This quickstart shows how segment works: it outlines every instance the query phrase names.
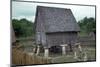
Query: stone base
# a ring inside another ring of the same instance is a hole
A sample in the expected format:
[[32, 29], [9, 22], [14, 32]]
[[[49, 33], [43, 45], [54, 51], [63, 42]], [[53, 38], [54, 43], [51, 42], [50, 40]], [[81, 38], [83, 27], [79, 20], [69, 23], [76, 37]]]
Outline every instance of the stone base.
[[47, 58], [49, 57], [49, 50], [50, 49], [46, 48], [44, 50], [44, 57]]
[[62, 48], [62, 55], [66, 55], [66, 46], [69, 46], [66, 44], [62, 45], [60, 45]]

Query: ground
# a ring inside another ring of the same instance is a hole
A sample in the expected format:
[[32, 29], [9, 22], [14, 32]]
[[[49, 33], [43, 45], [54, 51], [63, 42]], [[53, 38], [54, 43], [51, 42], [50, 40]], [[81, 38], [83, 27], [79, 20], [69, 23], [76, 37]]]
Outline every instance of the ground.
[[[73, 53], [68, 53], [67, 55], [63, 56], [59, 56], [53, 57], [53, 61], [52, 59], [53, 63], [57, 63], [68, 62], [74, 62], [78, 61], [74, 59]], [[88, 47], [88, 49], [84, 48], [82, 49], [86, 49], [87, 57], [87, 61], [95, 61], [95, 56], [96, 58], [95, 53], [95, 48], [91, 47]]]
[[[58, 63], [71, 62], [78, 62], [76, 61], [78, 60], [74, 59], [74, 55], [73, 52], [67, 52], [65, 56], [64, 56], [60, 54], [54, 54], [56, 53], [49, 55], [49, 59], [51, 59], [52, 63]], [[86, 51], [87, 57], [87, 61], [95, 61], [96, 59], [96, 50], [95, 46], [82, 46], [82, 49], [85, 53]], [[24, 45], [23, 46], [23, 48], [27, 48], [24, 50], [28, 52], [28, 53], [32, 53], [32, 48], [35, 46], [33, 44], [35, 43], [32, 41], [20, 41], [20, 44]], [[43, 57], [43, 53], [40, 53], [39, 56], [42, 57]], [[82, 61], [81, 59], [80, 61]]]

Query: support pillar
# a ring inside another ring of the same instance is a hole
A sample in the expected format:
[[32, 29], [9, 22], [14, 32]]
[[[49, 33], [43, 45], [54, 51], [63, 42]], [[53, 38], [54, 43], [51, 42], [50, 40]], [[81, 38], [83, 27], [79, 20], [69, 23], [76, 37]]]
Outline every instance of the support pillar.
[[80, 52], [82, 52], [82, 49], [79, 43], [78, 47]]
[[77, 60], [78, 60], [77, 51], [78, 51], [78, 47], [79, 43], [75, 43], [73, 53], [74, 51], [74, 59]]
[[37, 48], [33, 47], [33, 55], [35, 53], [36, 49]]
[[67, 44], [63, 44], [65, 45], [61, 45], [62, 49], [62, 55], [66, 55], [66, 48]]
[[78, 59], [77, 54], [78, 53], [74, 52], [74, 59]]
[[87, 61], [87, 55], [85, 51], [83, 61]]
[[47, 58], [49, 57], [49, 48], [44, 48], [44, 57]]
[[38, 55], [40, 51], [40, 46], [38, 46], [37, 49], [36, 55]]

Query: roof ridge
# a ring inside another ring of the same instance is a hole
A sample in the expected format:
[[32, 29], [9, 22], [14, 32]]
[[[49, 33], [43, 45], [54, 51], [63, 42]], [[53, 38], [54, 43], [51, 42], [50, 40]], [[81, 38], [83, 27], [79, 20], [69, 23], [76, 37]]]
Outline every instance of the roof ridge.
[[45, 8], [49, 8], [60, 9], [70, 10], [72, 9], [66, 8], [57, 7], [47, 6], [42, 6], [38, 5], [37, 8], [40, 7]]

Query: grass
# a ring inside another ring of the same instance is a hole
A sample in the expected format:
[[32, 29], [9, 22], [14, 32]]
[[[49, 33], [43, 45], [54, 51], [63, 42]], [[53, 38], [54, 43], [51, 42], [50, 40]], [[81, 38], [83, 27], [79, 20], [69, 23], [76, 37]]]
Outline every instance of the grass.
[[[67, 52], [66, 55], [63, 55], [59, 53], [60, 54], [56, 54], [54, 53], [49, 55], [49, 59], [50, 57], [52, 59], [52, 63], [63, 63], [67, 62], [65, 63], [70, 62], [77, 62], [78, 60], [74, 59], [74, 53], [72, 52]], [[87, 55], [87, 61], [95, 61], [96, 59], [96, 52], [95, 54], [96, 50], [95, 47], [91, 47], [87, 46], [89, 47], [83, 47], [83, 51], [85, 51]], [[38, 55], [43, 57], [43, 54], [45, 53], [41, 53]], [[83, 59], [79, 60], [81, 61], [83, 61]]]
[[[77, 62], [76, 58], [75, 60], [74, 57], [74, 53], [72, 52], [67, 52], [66, 55], [62, 56], [64, 55], [58, 54], [52, 54], [48, 56], [52, 59], [52, 63], [58, 63], [71, 62]], [[82, 48], [85, 53], [86, 51], [87, 57], [87, 61], [95, 61], [96, 59], [96, 52], [95, 54], [96, 50], [95, 47], [91, 47], [87, 46], [89, 47], [86, 46]], [[43, 53], [41, 53], [40, 56], [43, 56]], [[80, 60], [83, 61], [83, 60], [84, 59]]]
[[[59, 53], [60, 54], [56, 54], [54, 53], [49, 55], [49, 56], [51, 59], [52, 63], [58, 63], [71, 62], [78, 62], [76, 61], [78, 60], [74, 59], [74, 55], [73, 52], [67, 52], [65, 56], [64, 56]], [[83, 46], [82, 50], [83, 48], [83, 51], [85, 51], [87, 55], [87, 61], [95, 61], [96, 59], [96, 51], [95, 46]], [[24, 46], [24, 48], [26, 48], [30, 49], [30, 47], [34, 46], [34, 45], [33, 41], [20, 41], [20, 44]], [[43, 57], [44, 53], [41, 53], [38, 55]], [[31, 50], [30, 53], [32, 52]], [[27, 50], [26, 49], [26, 51], [27, 51]]]
[[[54, 64], [55, 63], [68, 62], [74, 62], [78, 61], [73, 58], [73, 54], [69, 53], [71, 54], [69, 54], [65, 56], [60, 56], [56, 58], [53, 59]], [[96, 60], [95, 52], [96, 52], [94, 47], [88, 47], [88, 49], [84, 48], [83, 48], [87, 54], [87, 61], [92, 61]]]
[[85, 35], [85, 37], [89, 35], [85, 32], [81, 32], [83, 31], [79, 32], [79, 36], [82, 37], [84, 37]]

